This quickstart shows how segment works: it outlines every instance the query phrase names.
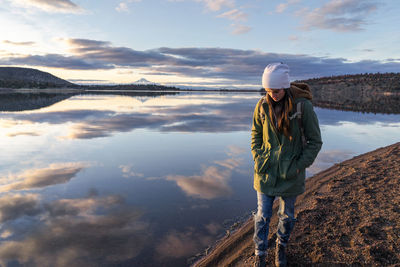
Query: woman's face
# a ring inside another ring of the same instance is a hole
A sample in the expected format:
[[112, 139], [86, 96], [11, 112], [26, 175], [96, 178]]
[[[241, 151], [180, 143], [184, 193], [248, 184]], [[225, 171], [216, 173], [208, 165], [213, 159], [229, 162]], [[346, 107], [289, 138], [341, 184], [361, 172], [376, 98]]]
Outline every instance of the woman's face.
[[285, 90], [283, 89], [273, 89], [267, 88], [265, 89], [268, 95], [276, 102], [280, 101], [285, 95]]

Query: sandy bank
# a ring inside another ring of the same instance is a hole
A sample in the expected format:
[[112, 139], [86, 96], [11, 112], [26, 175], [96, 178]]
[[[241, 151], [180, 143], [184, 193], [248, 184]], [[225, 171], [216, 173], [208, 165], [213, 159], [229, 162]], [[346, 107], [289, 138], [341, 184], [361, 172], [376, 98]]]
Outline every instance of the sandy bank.
[[[306, 192], [298, 198], [296, 206], [297, 222], [287, 250], [289, 266], [330, 266], [334, 265], [377, 266], [400, 266], [400, 142], [356, 157], [336, 165], [308, 179], [306, 185]], [[198, 266], [252, 266], [254, 261], [252, 237], [253, 231], [253, 222], [251, 217], [236, 233], [221, 241], [209, 255], [194, 265]], [[275, 207], [270, 229], [268, 257], [269, 266], [273, 266], [275, 235], [277, 220]]]

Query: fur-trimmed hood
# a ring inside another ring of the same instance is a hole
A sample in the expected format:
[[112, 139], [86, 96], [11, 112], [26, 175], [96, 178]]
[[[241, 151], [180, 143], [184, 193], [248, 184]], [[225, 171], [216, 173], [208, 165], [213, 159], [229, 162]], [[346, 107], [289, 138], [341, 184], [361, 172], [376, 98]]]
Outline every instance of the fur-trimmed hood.
[[294, 99], [299, 98], [305, 98], [309, 100], [312, 100], [312, 94], [309, 86], [305, 83], [298, 83], [292, 82], [290, 88], [290, 92], [292, 95]]

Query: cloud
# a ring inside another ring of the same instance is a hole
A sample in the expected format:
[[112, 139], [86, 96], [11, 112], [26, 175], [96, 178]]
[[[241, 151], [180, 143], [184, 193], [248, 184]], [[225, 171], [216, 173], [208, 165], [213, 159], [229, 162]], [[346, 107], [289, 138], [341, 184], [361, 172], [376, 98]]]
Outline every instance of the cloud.
[[78, 6], [78, 5], [69, 0], [14, 0], [11, 2], [25, 8], [31, 8], [31, 7], [39, 9], [46, 12], [55, 13], [78, 13], [82, 12], [82, 8]]
[[120, 12], [129, 12], [130, 10], [129, 11], [129, 6], [127, 6], [131, 3], [136, 2], [140, 2], [143, 0], [125, 0], [127, 1], [120, 2], [116, 8], [117, 11]]
[[246, 21], [247, 19], [247, 14], [237, 9], [232, 9], [232, 10], [225, 12], [217, 16], [219, 18], [225, 18], [236, 21]]
[[[385, 60], [388, 62], [400, 62], [400, 58], [389, 58]], [[369, 51], [367, 52], [371, 52], [373, 51]]]
[[132, 70], [120, 70], [116, 72], [119, 74], [126, 75], [130, 75], [136, 73]]
[[4, 40], [3, 43], [17, 46], [30, 46], [35, 45], [35, 42], [29, 42], [31, 41], [23, 42], [17, 42], [6, 40]]
[[222, 9], [224, 7], [232, 8], [235, 4], [234, 0], [195, 0], [198, 2], [203, 2], [209, 10], [214, 11], [218, 11]]
[[180, 188], [188, 195], [193, 197], [205, 199], [215, 199], [213, 198], [228, 196], [232, 194], [232, 190], [228, 183], [230, 176], [230, 172], [226, 170], [221, 170], [216, 167], [212, 166], [206, 169], [201, 175], [187, 176], [177, 175], [173, 175], [167, 176], [167, 180], [171, 181], [175, 181]]
[[102, 64], [100, 61], [90, 57], [83, 57], [85, 55], [104, 52], [111, 53], [110, 51], [103, 51], [110, 46], [109, 42], [85, 39], [60, 39], [67, 44], [75, 55], [69, 56], [58, 54], [34, 55], [22, 55], [6, 58], [1, 63], [8, 65], [19, 65], [42, 66], [60, 68], [85, 70], [90, 69], [112, 69], [116, 67], [109, 64], [110, 63]]
[[59, 39], [62, 41], [71, 46], [72, 48], [76, 48], [77, 50], [77, 52], [90, 51], [94, 50], [97, 48], [98, 48], [110, 45], [111, 43], [107, 41], [102, 41], [87, 39], [81, 39], [77, 38], [79, 39]]
[[341, 32], [350, 32], [362, 30], [364, 25], [368, 23], [367, 19], [372, 12], [376, 11], [379, 5], [377, 1], [367, 0], [332, 0], [319, 8], [316, 8], [312, 10], [304, 10], [299, 13], [303, 20], [303, 29], [307, 30], [318, 29], [326, 29]]
[[275, 12], [279, 13], [283, 13], [290, 5], [296, 4], [300, 2], [300, 0], [289, 0], [285, 3], [282, 3], [276, 6], [275, 11]]
[[1, 62], [6, 65], [12, 65], [35, 66], [39, 66], [59, 68], [77, 70], [107, 69], [111, 69], [116, 68], [108, 64], [103, 64], [100, 62], [93, 62], [89, 59], [82, 59], [77, 57], [71, 56], [67, 56], [55, 54], [49, 54], [45, 55], [23, 55], [15, 57], [11, 57]]
[[2, 180], [7, 180], [12, 182], [5, 184], [0, 186], [0, 192], [7, 192], [13, 190], [24, 190], [29, 189], [40, 188], [48, 186], [57, 184], [66, 183], [72, 179], [79, 172], [87, 166], [86, 164], [77, 162], [75, 163], [57, 163], [49, 165], [50, 166], [46, 168], [36, 169], [30, 169], [23, 172], [17, 175], [11, 175], [7, 178], [3, 178]]
[[20, 194], [7, 194], [0, 197], [0, 224], [10, 220], [14, 220], [20, 217], [25, 215], [32, 216], [36, 215], [40, 213], [39, 203], [39, 199], [38, 195], [34, 194], [28, 194], [24, 195]]
[[[217, 15], [217, 18], [223, 18], [237, 22], [240, 21], [247, 21], [247, 19], [248, 15], [244, 12], [235, 7], [235, 1], [233, 0], [196, 0], [196, 1], [205, 3], [208, 9], [215, 12], [220, 10], [224, 7], [227, 7], [231, 9], [231, 10], [225, 12], [219, 15]], [[251, 27], [236, 23], [234, 24], [230, 24], [233, 29], [232, 34], [237, 35], [243, 34], [249, 32], [251, 29]]]
[[78, 59], [94, 62], [105, 62], [103, 63], [124, 66], [148, 66], [152, 63], [162, 62], [167, 63], [174, 63], [176, 59], [153, 50], [139, 51], [124, 47], [114, 47], [108, 42], [84, 39], [68, 39], [66, 41], [72, 51]]
[[[173, 48], [163, 47], [155, 49], [140, 51], [125, 47], [114, 47], [108, 42], [84, 39], [68, 39], [66, 41], [73, 55], [69, 56], [55, 54], [39, 55], [15, 55], [0, 59], [0, 64], [7, 65], [22, 65], [52, 67], [67, 69], [111, 69], [128, 67], [137, 71], [159, 73], [166, 75], [174, 75], [195, 78], [204, 78], [239, 85], [252, 85], [261, 88], [260, 79], [263, 70], [267, 64], [278, 61], [284, 62], [290, 66], [290, 75], [293, 80], [344, 74], [384, 72], [397, 72], [400, 67], [400, 63], [395, 61], [366, 60], [355, 62], [350, 62], [345, 58], [335, 58], [321, 57], [299, 54], [270, 53], [257, 50], [247, 50], [223, 48]], [[232, 24], [237, 34], [247, 32], [248, 27], [238, 24]]]
[[126, 2], [121, 2], [121, 4], [120, 2], [116, 8], [117, 11], [120, 12], [128, 12], [129, 10], [128, 6]]
[[247, 33], [252, 29], [251, 27], [239, 24], [232, 24], [231, 26], [234, 28], [232, 32], [232, 34], [237, 35], [239, 35]]
[[41, 134], [38, 132], [31, 132], [21, 131], [23, 132], [18, 132], [8, 133], [7, 136], [11, 137], [22, 136], [20, 135], [25, 136], [38, 136]]
[[288, 5], [287, 3], [282, 3], [278, 5], [277, 4], [275, 11], [278, 13], [283, 13], [286, 9]]
[[69, 82], [78, 83], [90, 83], [88, 84], [97, 83], [95, 84], [100, 83], [111, 83], [111, 81], [103, 79], [68, 79]]

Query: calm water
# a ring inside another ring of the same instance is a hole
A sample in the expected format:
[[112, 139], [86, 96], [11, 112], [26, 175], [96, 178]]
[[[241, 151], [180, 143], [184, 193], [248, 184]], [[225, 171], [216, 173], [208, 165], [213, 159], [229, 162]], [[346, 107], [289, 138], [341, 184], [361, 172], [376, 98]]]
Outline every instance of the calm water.
[[[0, 223], [0, 263], [5, 266], [187, 266], [189, 258], [205, 249], [224, 233], [238, 218], [247, 217], [256, 205], [255, 193], [252, 188], [252, 161], [249, 148], [252, 111], [260, 96], [255, 93], [226, 94], [208, 93], [182, 93], [175, 95], [154, 97], [110, 95], [76, 95], [46, 106], [46, 99], [35, 99], [35, 105], [25, 104], [8, 110], [23, 110], [26, 105], [32, 110], [24, 111], [4, 111], [0, 113]], [[355, 113], [315, 108], [320, 121], [324, 146], [315, 163], [308, 171], [309, 176], [349, 157], [400, 141], [400, 116]]]

